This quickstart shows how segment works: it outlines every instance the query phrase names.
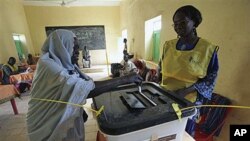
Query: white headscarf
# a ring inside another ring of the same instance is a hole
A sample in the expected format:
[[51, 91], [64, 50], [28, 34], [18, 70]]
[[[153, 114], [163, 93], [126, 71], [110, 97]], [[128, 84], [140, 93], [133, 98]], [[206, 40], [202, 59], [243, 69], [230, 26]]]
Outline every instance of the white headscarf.
[[75, 34], [71, 31], [62, 29], [59, 29], [53, 32], [52, 32], [46, 40], [42, 48], [42, 54], [49, 53], [50, 58], [52, 59], [58, 64], [68, 70], [74, 70], [74, 67], [72, 63], [71, 62], [71, 57], [73, 53], [74, 41]]
[[43, 53], [38, 62], [37, 67], [34, 78], [32, 84], [32, 89], [30, 93], [31, 99], [28, 104], [29, 106], [27, 116], [27, 125], [29, 140], [32, 141], [44, 140], [49, 141], [65, 141], [63, 140], [72, 141], [84, 141], [84, 122], [82, 116], [83, 108], [73, 106], [73, 105], [42, 101], [33, 99], [34, 98], [46, 99], [51, 100], [62, 101], [77, 104], [84, 104], [87, 97], [91, 90], [93, 90], [95, 86], [94, 82], [90, 79], [81, 79], [78, 73], [69, 74], [69, 70], [74, 70], [74, 66], [71, 63], [71, 56], [73, 52], [74, 40], [75, 35], [71, 31], [61, 30], [57, 30], [49, 35], [42, 48]]

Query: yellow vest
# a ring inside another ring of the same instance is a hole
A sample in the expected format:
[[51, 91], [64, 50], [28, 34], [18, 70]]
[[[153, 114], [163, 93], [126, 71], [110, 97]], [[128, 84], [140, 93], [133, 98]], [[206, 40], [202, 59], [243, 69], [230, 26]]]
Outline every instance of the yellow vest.
[[[205, 40], [200, 38], [195, 47], [191, 50], [184, 50], [186, 51], [177, 50], [176, 47], [178, 40], [179, 39], [170, 40], [172, 41], [167, 41], [164, 45], [163, 49], [164, 57], [161, 64], [162, 72], [162, 81], [161, 86], [168, 90], [174, 91], [180, 89], [187, 88], [191, 86], [200, 79], [205, 77], [207, 74], [207, 69], [210, 62], [212, 56], [216, 48], [216, 46], [212, 45], [212, 44]], [[195, 102], [197, 97], [197, 93], [196, 92], [194, 93], [188, 94], [185, 98], [192, 102]]]
[[18, 67], [15, 65], [12, 66], [7, 63], [8, 64], [3, 64], [6, 65], [13, 71], [11, 72], [15, 72], [18, 71]]

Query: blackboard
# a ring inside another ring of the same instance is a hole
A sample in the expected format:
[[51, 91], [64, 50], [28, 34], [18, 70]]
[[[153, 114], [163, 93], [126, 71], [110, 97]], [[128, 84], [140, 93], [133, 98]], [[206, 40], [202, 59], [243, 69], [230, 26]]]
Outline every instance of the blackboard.
[[84, 45], [85, 47], [86, 45], [87, 49], [92, 50], [106, 49], [105, 35], [105, 31], [104, 26], [55, 26], [53, 27], [45, 27], [45, 29], [47, 36], [52, 32], [57, 29], [64, 29], [71, 30], [77, 36], [79, 44], [80, 49], [83, 49]]

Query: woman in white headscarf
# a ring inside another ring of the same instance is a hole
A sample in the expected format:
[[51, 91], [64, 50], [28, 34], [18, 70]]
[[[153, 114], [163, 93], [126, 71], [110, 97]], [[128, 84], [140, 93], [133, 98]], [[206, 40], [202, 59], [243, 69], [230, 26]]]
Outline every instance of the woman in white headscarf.
[[139, 83], [142, 79], [136, 74], [132, 74], [127, 76], [109, 80], [101, 81], [94, 81], [85, 75], [83, 75], [79, 72], [77, 67], [72, 64], [71, 57], [73, 54], [73, 47], [76, 42], [74, 33], [67, 30], [57, 30], [52, 33], [49, 36], [46, 40], [42, 48], [42, 55], [39, 59], [32, 86], [31, 95], [31, 99], [29, 102], [29, 106], [27, 116], [27, 122], [28, 134], [30, 141], [84, 141], [84, 123], [82, 115], [84, 109], [70, 105], [41, 101], [34, 99], [34, 98], [64, 101], [77, 104], [83, 104], [87, 98], [93, 97], [110, 90], [120, 85], [134, 82]]

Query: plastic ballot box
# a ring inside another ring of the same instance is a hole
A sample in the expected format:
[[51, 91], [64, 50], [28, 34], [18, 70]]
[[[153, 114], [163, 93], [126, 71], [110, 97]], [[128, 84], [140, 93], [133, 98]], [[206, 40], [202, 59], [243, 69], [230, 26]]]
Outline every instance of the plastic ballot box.
[[121, 86], [109, 92], [107, 92], [97, 97], [93, 98], [93, 104], [94, 108], [98, 109], [102, 106], [104, 106], [104, 110], [97, 118], [97, 122], [100, 130], [106, 137], [107, 141], [148, 141], [153, 139], [151, 138], [156, 138], [159, 140], [172, 140], [181, 141], [184, 133], [188, 117], [189, 118], [196, 114], [196, 109], [194, 108], [189, 109], [182, 111], [181, 120], [179, 120], [177, 115], [175, 111], [172, 106], [172, 103], [177, 103], [180, 109], [186, 107], [193, 106], [193, 104], [185, 99], [177, 95], [172, 92], [165, 90], [155, 83], [145, 82], [140, 86], [134, 84], [126, 85]]

